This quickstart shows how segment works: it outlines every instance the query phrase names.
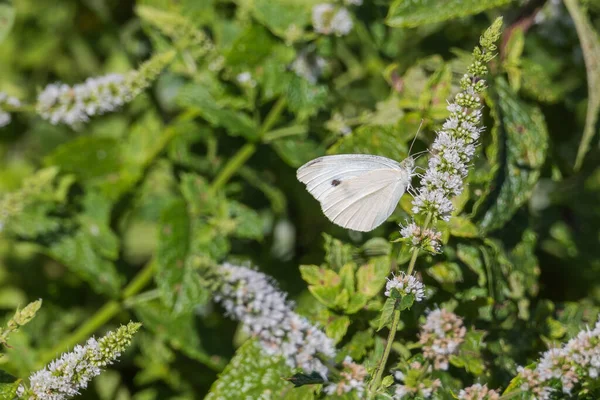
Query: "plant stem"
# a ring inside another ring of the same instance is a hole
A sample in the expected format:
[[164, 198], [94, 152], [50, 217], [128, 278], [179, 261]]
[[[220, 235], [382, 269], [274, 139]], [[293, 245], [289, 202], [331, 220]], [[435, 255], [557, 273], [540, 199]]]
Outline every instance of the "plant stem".
[[[122, 310], [122, 304], [120, 301], [112, 300], [102, 306], [96, 313], [74, 332], [51, 349], [43, 353], [39, 360], [40, 368], [47, 364], [62, 353], [87, 339], [103, 325], [110, 320]], [[123, 290], [123, 301], [139, 292], [149, 283], [153, 276], [154, 262], [153, 258], [133, 279]]]
[[[257, 144], [249, 142], [239, 149], [234, 156], [230, 159], [219, 173], [210, 186], [209, 190], [213, 193], [222, 188], [229, 180], [245, 163], [257, 150]], [[266, 132], [268, 132], [276, 122], [286, 106], [286, 99], [282, 97], [279, 98], [265, 118], [258, 133], [258, 139], [260, 140]]]
[[255, 152], [257, 148], [256, 144], [252, 143], [246, 143], [243, 147], [238, 150], [234, 156], [230, 159], [219, 173], [210, 186], [209, 190], [213, 193], [221, 189], [238, 170]]
[[[378, 389], [382, 379], [383, 371], [387, 362], [395, 337], [400, 318], [400, 311], [395, 309], [392, 324], [388, 336], [385, 349], [381, 359], [380, 359], [375, 371], [374, 377], [369, 384], [369, 396], [371, 396], [374, 390]], [[419, 252], [419, 248], [415, 248], [412, 253], [407, 272], [408, 275], [412, 274], [414, 269]], [[432, 214], [428, 213], [422, 229], [427, 229], [432, 219]]]
[[369, 392], [372, 393], [373, 389], [377, 389], [381, 383], [383, 372], [391, 351], [395, 336], [398, 326], [400, 318], [400, 310], [395, 309], [393, 319], [389, 332], [388, 337], [384, 351], [383, 355], [376, 368], [375, 374], [369, 385]]

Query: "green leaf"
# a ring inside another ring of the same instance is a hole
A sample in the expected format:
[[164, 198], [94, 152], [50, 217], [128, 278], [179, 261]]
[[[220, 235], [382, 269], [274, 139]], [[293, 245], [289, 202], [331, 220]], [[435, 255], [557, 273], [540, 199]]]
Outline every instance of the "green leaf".
[[159, 337], [164, 339], [175, 349], [180, 351], [189, 357], [210, 366], [224, 367], [224, 360], [217, 355], [211, 355], [206, 352], [202, 345], [198, 331], [196, 329], [195, 314], [192, 312], [187, 313], [175, 314], [158, 301], [136, 304], [134, 310], [136, 315], [144, 325], [144, 327], [152, 331]]
[[320, 384], [325, 383], [324, 379], [320, 374], [316, 372], [312, 372], [312, 373], [308, 375], [300, 373], [298, 373], [289, 378], [284, 379], [294, 384], [295, 387], [298, 387], [306, 385], [315, 384]]
[[342, 268], [345, 265], [352, 262], [352, 257], [354, 250], [353, 246], [347, 244], [325, 233], [323, 234], [324, 240], [325, 260], [331, 269], [338, 270]]
[[415, 299], [415, 297], [413, 294], [409, 294], [401, 297], [398, 307], [399, 311], [403, 311], [407, 309], [410, 309], [414, 303]]
[[19, 386], [20, 386], [21, 380], [9, 374], [2, 370], [0, 370], [0, 400], [12, 400], [16, 398], [16, 393]]
[[393, 316], [396, 306], [396, 299], [389, 297], [384, 304], [381, 314], [377, 331], [380, 331], [381, 329], [392, 321]]
[[257, 65], [271, 53], [274, 42], [272, 35], [260, 25], [252, 24], [248, 24], [246, 29], [242, 31], [234, 41], [229, 50], [225, 55], [225, 61], [227, 65], [246, 69]]
[[299, 40], [302, 36], [304, 27], [310, 22], [311, 8], [310, 3], [293, 0], [281, 0], [277, 1], [265, 0], [253, 0], [254, 5], [250, 7], [255, 18], [264, 25], [276, 35], [286, 40], [286, 42], [293, 42]]
[[323, 155], [325, 150], [323, 146], [315, 141], [308, 138], [304, 139], [290, 138], [284, 138], [272, 142], [271, 145], [280, 158], [290, 166], [296, 168], [313, 159]]
[[325, 331], [328, 337], [330, 337], [335, 343], [339, 343], [342, 340], [346, 333], [350, 324], [350, 320], [348, 316], [337, 316], [330, 321], [325, 328]]
[[287, 88], [287, 97], [289, 109], [295, 114], [296, 114], [299, 120], [304, 120], [311, 116], [315, 115], [319, 110], [325, 107], [327, 96], [327, 88], [322, 85], [315, 85], [302, 78], [297, 76], [293, 76]]
[[451, 262], [440, 262], [431, 267], [427, 270], [427, 274], [434, 278], [437, 281], [447, 290], [452, 290], [457, 282], [462, 282], [463, 278], [462, 271], [459, 265], [455, 263]]
[[116, 268], [113, 262], [104, 258], [96, 252], [97, 247], [94, 231], [90, 232], [80, 230], [73, 236], [65, 237], [52, 244], [47, 251], [48, 255], [55, 259], [67, 267], [73, 272], [89, 283], [96, 292], [101, 293], [105, 293], [111, 296], [116, 297], [119, 293], [122, 282], [122, 278], [118, 273]]
[[263, 222], [259, 214], [254, 210], [241, 203], [233, 201], [228, 202], [230, 216], [234, 219], [235, 227], [233, 233], [234, 236], [245, 239], [254, 239], [259, 240], [263, 238]]
[[453, 216], [448, 223], [450, 230], [451, 235], [456, 237], [473, 238], [478, 237], [479, 233], [478, 227], [468, 219], [462, 216]]
[[44, 164], [48, 166], [58, 166], [63, 173], [74, 173], [81, 181], [88, 181], [99, 178], [103, 178], [110, 174], [117, 174], [122, 166], [122, 158], [119, 143], [116, 139], [112, 138], [93, 136], [82, 136], [59, 147], [44, 159]]
[[427, 24], [442, 22], [451, 19], [477, 14], [483, 11], [510, 3], [513, 0], [445, 0], [441, 5], [439, 0], [394, 0], [390, 7], [386, 20], [386, 24], [395, 27], [415, 27]]
[[361, 266], [356, 273], [357, 283], [357, 290], [369, 298], [373, 297], [380, 293], [386, 282], [386, 279], [390, 272], [391, 264], [389, 257], [376, 257], [378, 258], [371, 259], [369, 263]]
[[13, 25], [16, 13], [11, 1], [3, 2], [0, 6], [0, 44], [4, 40], [9, 33]]
[[485, 268], [480, 256], [478, 249], [472, 246], [463, 244], [458, 244], [457, 249], [457, 257], [464, 263], [474, 272], [478, 275], [478, 285], [481, 287], [485, 287], [487, 280]]
[[540, 170], [544, 162], [548, 146], [548, 133], [543, 115], [538, 108], [525, 104], [510, 88], [504, 79], [498, 78], [495, 86], [497, 103], [491, 110], [495, 120], [494, 132], [498, 141], [499, 151], [495, 155], [500, 167], [493, 186], [498, 188], [486, 202], [491, 203], [479, 224], [481, 231], [488, 232], [500, 228], [510, 220], [515, 213], [529, 198], [540, 175]]
[[[308, 400], [313, 398], [312, 393], [313, 389], [309, 386], [300, 388], [296, 388], [284, 378], [291, 376], [292, 372], [281, 358], [270, 356], [263, 352], [256, 340], [248, 340], [237, 350], [235, 355], [225, 369], [214, 382], [205, 400], [223, 400], [260, 399], [265, 393], [269, 393], [272, 399], [298, 399]], [[305, 371], [310, 377], [313, 371]]]
[[340, 282], [340, 278], [337, 273], [328, 269], [319, 267], [314, 265], [301, 265], [300, 270], [302, 277], [309, 285], [326, 286], [337, 286]]
[[596, 131], [596, 124], [598, 120], [598, 115], [600, 111], [600, 40], [598, 34], [589, 20], [581, 6], [580, 0], [565, 0], [564, 4], [571, 16], [576, 28], [584, 58], [587, 73], [588, 91], [588, 101], [585, 126], [583, 136], [580, 143], [575, 164], [575, 170], [579, 169], [588, 150], [592, 139]]
[[209, 123], [213, 126], [225, 128], [231, 136], [241, 136], [250, 139], [256, 138], [258, 134], [258, 128], [255, 121], [243, 112], [236, 111], [223, 107], [215, 97], [205, 88], [197, 84], [188, 84], [181, 89], [177, 98], [178, 104], [183, 107], [187, 107], [196, 111]]
[[328, 150], [328, 154], [372, 154], [386, 157], [400, 161], [407, 157], [408, 153], [408, 149], [403, 140], [399, 139], [398, 126], [377, 126], [363, 125], [356, 129], [350, 134], [341, 138]]
[[184, 313], [192, 310], [200, 300], [205, 298], [204, 291], [196, 274], [192, 261], [189, 257], [191, 238], [191, 224], [187, 209], [187, 204], [182, 200], [176, 200], [163, 211], [160, 220], [158, 248], [156, 258], [157, 262], [156, 281], [161, 297], [165, 303], [169, 307], [176, 313]]

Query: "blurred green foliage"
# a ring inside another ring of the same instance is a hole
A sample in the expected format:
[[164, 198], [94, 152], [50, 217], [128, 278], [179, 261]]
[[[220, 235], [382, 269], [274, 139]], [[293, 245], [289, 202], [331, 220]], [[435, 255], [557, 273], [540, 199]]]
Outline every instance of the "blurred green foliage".
[[[225, 260], [255, 263], [297, 301], [298, 311], [320, 325], [345, 354], [372, 367], [381, 356], [385, 318], [380, 319], [385, 278], [408, 262], [408, 252], [394, 240], [411, 202], [406, 195], [388, 223], [368, 234], [346, 231], [327, 222], [316, 203], [295, 178], [295, 169], [319, 154], [370, 153], [402, 160], [419, 125], [423, 123], [414, 152], [426, 150], [447, 114], [445, 106], [467, 64], [468, 55], [493, 16], [505, 15], [506, 32], [492, 70], [485, 110], [487, 127], [465, 193], [455, 200], [457, 215], [446, 225], [443, 254], [422, 257], [416, 267], [428, 289], [428, 300], [403, 313], [392, 357], [401, 364], [414, 348], [418, 323], [426, 308], [444, 304], [463, 317], [469, 330], [465, 350], [453, 357], [443, 382], [455, 390], [477, 379], [494, 387], [506, 387], [518, 365], [527, 365], [552, 343], [564, 341], [595, 320], [600, 309], [600, 178], [598, 142], [598, 39], [600, 2], [567, 0], [568, 9], [551, 1], [454, 0], [442, 8], [434, 1], [369, 1], [353, 8], [354, 30], [346, 37], [317, 35], [311, 28], [312, 0], [170, 0], [0, 1], [0, 90], [30, 105], [43, 87], [58, 80], [72, 85], [93, 76], [133, 70], [156, 54], [176, 49], [177, 55], [151, 88], [117, 112], [94, 118], [78, 130], [44, 121], [27, 105], [12, 115], [12, 123], [0, 129], [0, 288], [0, 306], [8, 322], [16, 308], [42, 297], [45, 303], [33, 321], [11, 334], [0, 368], [23, 378], [75, 344], [134, 318], [145, 324], [134, 345], [112, 371], [99, 377], [81, 397], [104, 400], [201, 399], [255, 398], [269, 390], [273, 398], [312, 399], [312, 391], [281, 380], [293, 374], [278, 360], [265, 357], [210, 300], [212, 294], [194, 278], [205, 266]], [[579, 146], [580, 167], [574, 169]], [[299, 74], [298, 59], [306, 66]]]

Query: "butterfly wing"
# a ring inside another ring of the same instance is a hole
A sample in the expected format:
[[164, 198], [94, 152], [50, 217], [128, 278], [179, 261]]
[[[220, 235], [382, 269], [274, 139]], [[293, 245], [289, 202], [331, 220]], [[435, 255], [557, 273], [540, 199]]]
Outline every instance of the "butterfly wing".
[[406, 190], [412, 173], [395, 161], [383, 157], [368, 155], [337, 155], [318, 158], [302, 166], [297, 172], [297, 176], [300, 181], [306, 184], [307, 190], [318, 200], [325, 215], [333, 222], [343, 227], [359, 231], [370, 231], [383, 223], [393, 212], [399, 200]]

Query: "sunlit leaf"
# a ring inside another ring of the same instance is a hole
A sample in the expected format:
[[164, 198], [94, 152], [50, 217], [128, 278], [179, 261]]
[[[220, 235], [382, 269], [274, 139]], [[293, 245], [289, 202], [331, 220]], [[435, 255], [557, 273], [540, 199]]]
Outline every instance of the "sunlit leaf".
[[512, 0], [445, 0], [441, 5], [439, 1], [433, 0], [395, 0], [390, 7], [386, 20], [387, 24], [393, 27], [414, 27], [427, 24], [445, 21], [451, 19], [477, 14], [483, 11], [510, 3]]

